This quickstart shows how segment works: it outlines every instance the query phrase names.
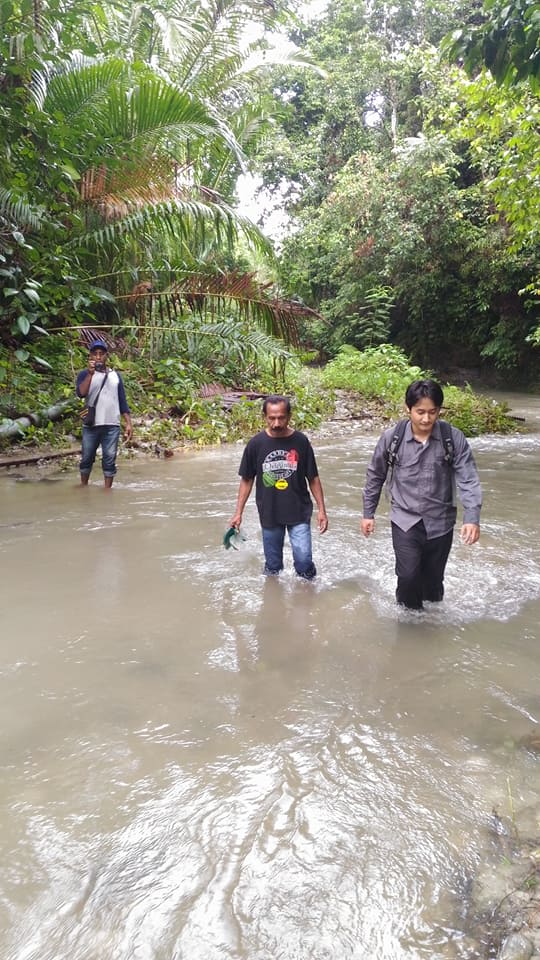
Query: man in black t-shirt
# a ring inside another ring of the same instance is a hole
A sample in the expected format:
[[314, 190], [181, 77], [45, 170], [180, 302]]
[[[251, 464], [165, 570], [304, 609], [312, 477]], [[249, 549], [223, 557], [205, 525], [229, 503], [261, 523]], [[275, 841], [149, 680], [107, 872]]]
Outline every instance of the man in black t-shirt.
[[262, 404], [267, 428], [251, 438], [245, 448], [239, 470], [240, 482], [235, 513], [229, 524], [239, 530], [244, 508], [256, 479], [256, 502], [261, 523], [265, 563], [264, 574], [277, 575], [283, 568], [283, 550], [285, 531], [289, 534], [295, 570], [300, 577], [310, 580], [317, 574], [312, 558], [311, 530], [310, 525], [313, 506], [308, 486], [316, 502], [318, 510], [318, 527], [321, 534], [329, 528], [322, 487], [312, 446], [304, 434], [289, 427], [291, 408], [289, 399], [281, 396], [268, 396]]

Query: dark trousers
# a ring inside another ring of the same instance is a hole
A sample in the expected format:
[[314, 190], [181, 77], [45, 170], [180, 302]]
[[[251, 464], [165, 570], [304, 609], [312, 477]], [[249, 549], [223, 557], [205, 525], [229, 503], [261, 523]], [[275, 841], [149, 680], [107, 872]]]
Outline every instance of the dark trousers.
[[443, 582], [445, 569], [453, 539], [453, 529], [438, 538], [428, 539], [423, 521], [420, 521], [406, 532], [392, 522], [392, 540], [396, 560], [395, 571], [398, 579], [396, 593], [397, 602], [411, 609], [422, 609], [423, 601], [437, 602], [443, 600], [444, 590]]

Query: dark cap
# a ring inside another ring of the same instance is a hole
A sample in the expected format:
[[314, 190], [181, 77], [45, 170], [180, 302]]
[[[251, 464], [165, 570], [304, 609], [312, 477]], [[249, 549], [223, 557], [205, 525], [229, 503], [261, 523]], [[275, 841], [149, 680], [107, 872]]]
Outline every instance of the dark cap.
[[108, 347], [104, 340], [96, 339], [90, 344], [88, 349], [91, 352], [95, 350], [100, 349], [108, 353]]

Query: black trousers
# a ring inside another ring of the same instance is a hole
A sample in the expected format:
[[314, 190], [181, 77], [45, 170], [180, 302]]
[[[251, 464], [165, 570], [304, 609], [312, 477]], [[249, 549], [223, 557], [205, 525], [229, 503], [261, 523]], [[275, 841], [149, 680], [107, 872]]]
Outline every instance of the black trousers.
[[399, 604], [411, 609], [422, 609], [423, 601], [437, 602], [443, 600], [444, 590], [444, 574], [453, 539], [453, 529], [442, 536], [432, 539], [428, 539], [423, 521], [420, 521], [406, 532], [393, 523], [391, 524], [393, 545], [396, 561], [395, 570], [397, 577], [396, 599]]

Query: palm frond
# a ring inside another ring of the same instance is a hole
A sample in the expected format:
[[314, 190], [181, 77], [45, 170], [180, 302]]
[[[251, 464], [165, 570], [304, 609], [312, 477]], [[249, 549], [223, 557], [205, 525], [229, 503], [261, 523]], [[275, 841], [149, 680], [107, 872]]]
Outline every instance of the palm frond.
[[117, 59], [111, 59], [97, 62], [78, 55], [72, 58], [69, 63], [54, 71], [42, 72], [35, 75], [32, 92], [40, 108], [52, 114], [59, 112], [69, 121], [73, 122], [80, 116], [95, 116], [95, 111], [106, 104], [111, 92], [124, 80], [124, 85], [128, 77], [127, 63]]
[[130, 317], [137, 319], [139, 330], [176, 329], [200, 329], [217, 335], [224, 330], [227, 323], [240, 324], [243, 330], [256, 330], [261, 334], [289, 345], [298, 345], [299, 322], [307, 318], [320, 318], [319, 314], [298, 301], [285, 299], [276, 295], [271, 283], [260, 281], [254, 272], [227, 271], [211, 272], [207, 269], [182, 272], [170, 285], [157, 288], [156, 282], [138, 282], [130, 293], [116, 297], [121, 313], [123, 301]]
[[273, 47], [269, 49], [254, 50], [244, 60], [238, 72], [243, 75], [249, 75], [260, 72], [262, 68], [267, 68], [279, 66], [284, 67], [298, 67], [308, 69], [313, 71], [323, 78], [328, 76], [327, 72], [321, 67], [309, 56], [296, 49], [289, 50], [282, 47]]
[[298, 302], [281, 298], [272, 294], [271, 284], [258, 281], [254, 273], [242, 273], [232, 271], [211, 275], [207, 273], [189, 274], [174, 283], [169, 291], [164, 291], [162, 295], [170, 300], [175, 312], [182, 311], [187, 305], [191, 311], [197, 312], [208, 321], [226, 315], [232, 311], [246, 322], [247, 326], [255, 324], [268, 335], [294, 345], [298, 345], [298, 324], [301, 319], [319, 317], [316, 312]]
[[146, 205], [125, 216], [118, 218], [97, 229], [72, 239], [67, 246], [93, 247], [97, 248], [111, 244], [123, 237], [136, 236], [139, 231], [164, 232], [187, 240], [198, 227], [204, 232], [205, 226], [210, 224], [219, 232], [227, 234], [232, 242], [236, 232], [234, 223], [228, 211], [198, 202], [176, 199]]
[[[187, 257], [190, 260], [190, 251], [197, 248], [209, 233], [219, 243], [223, 243], [230, 248], [240, 234], [253, 249], [272, 257], [272, 245], [257, 226], [247, 218], [239, 215], [219, 198], [217, 194], [207, 189], [199, 190], [193, 188], [182, 196], [179, 191], [165, 199], [157, 199], [152, 187], [148, 187], [146, 194], [142, 189], [136, 189], [133, 195], [126, 191], [121, 196], [105, 193], [94, 204], [100, 222], [69, 240], [67, 245], [72, 248], [100, 250], [130, 239], [139, 247], [144, 243], [161, 236], [168, 237], [174, 241], [177, 251], [184, 243]], [[108, 212], [108, 222], [102, 224]], [[198, 192], [201, 199], [194, 198]]]
[[10, 190], [0, 187], [0, 222], [22, 229], [29, 228], [35, 231], [39, 231], [42, 221], [42, 211], [34, 206], [26, 199], [16, 195]]
[[242, 161], [242, 150], [232, 130], [212, 108], [142, 64], [134, 65], [116, 59], [96, 62], [78, 56], [65, 68], [53, 74], [42, 72], [35, 77], [32, 90], [35, 101], [50, 114], [63, 117], [74, 139], [80, 144], [81, 127], [89, 144], [94, 144], [94, 153], [100, 156], [109, 155], [114, 166], [131, 166], [158, 151], [173, 157], [178, 162], [184, 162], [188, 153], [196, 159], [200, 153], [200, 145], [210, 144], [215, 139], [231, 152], [237, 163]]
[[291, 351], [283, 342], [259, 329], [239, 324], [237, 319], [226, 319], [219, 322], [206, 322], [190, 328], [187, 324], [182, 327], [182, 333], [195, 335], [199, 337], [211, 338], [216, 341], [216, 346], [229, 355], [233, 352], [244, 361], [252, 355], [264, 358], [286, 358], [291, 356]]

